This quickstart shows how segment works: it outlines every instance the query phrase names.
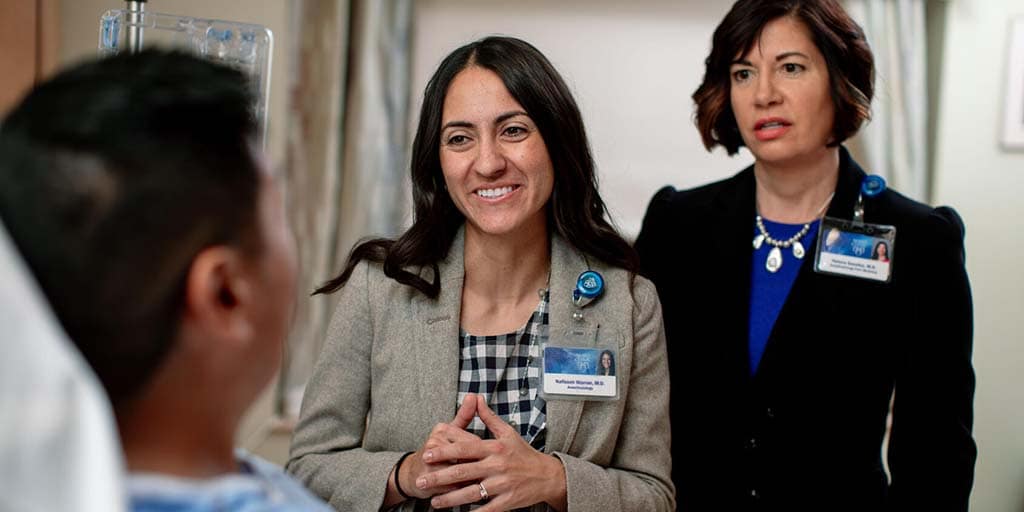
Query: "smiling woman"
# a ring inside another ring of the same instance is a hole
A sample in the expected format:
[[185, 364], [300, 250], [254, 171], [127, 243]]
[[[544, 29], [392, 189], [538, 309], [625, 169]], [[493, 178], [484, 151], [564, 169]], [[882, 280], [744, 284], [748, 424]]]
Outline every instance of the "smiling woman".
[[[411, 163], [415, 224], [397, 240], [373, 240], [357, 245], [342, 273], [319, 290], [341, 294], [330, 331], [308, 387], [293, 441], [289, 469], [339, 510], [450, 508], [490, 512], [516, 509], [674, 511], [674, 492], [670, 479], [667, 368], [660, 306], [652, 283], [637, 275], [636, 254], [610, 225], [596, 183], [594, 164], [578, 107], [560, 75], [536, 48], [516, 38], [490, 37], [459, 48], [445, 58], [426, 87]], [[545, 346], [561, 343], [570, 328], [587, 332], [588, 354], [597, 346], [615, 348], [620, 365], [609, 364], [618, 386], [611, 400], [588, 402], [590, 395], [552, 397], [540, 379]], [[572, 298], [581, 275], [598, 274], [606, 292], [585, 303]]]
[[445, 98], [440, 159], [446, 185], [456, 207], [466, 218], [467, 238], [471, 240], [481, 236], [500, 235], [528, 240], [539, 237], [546, 238], [546, 206], [553, 190], [554, 172], [545, 143], [534, 122], [507, 90], [498, 74], [484, 68], [474, 66], [465, 69], [453, 81]]

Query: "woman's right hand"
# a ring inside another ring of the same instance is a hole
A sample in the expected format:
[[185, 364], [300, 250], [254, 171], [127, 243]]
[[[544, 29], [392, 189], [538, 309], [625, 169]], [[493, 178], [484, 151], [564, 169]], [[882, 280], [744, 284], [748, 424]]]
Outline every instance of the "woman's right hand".
[[460, 487], [454, 485], [438, 486], [421, 489], [416, 486], [416, 482], [421, 476], [452, 466], [453, 462], [427, 463], [423, 460], [423, 455], [426, 451], [454, 443], [458, 441], [479, 440], [479, 437], [465, 430], [476, 414], [477, 400], [475, 395], [469, 394], [465, 399], [451, 422], [437, 424], [419, 450], [404, 459], [397, 474], [393, 471], [388, 483], [384, 506], [389, 507], [406, 500], [398, 493], [394, 480], [399, 479], [400, 486], [407, 495], [420, 499], [426, 499], [438, 494], [447, 493]]

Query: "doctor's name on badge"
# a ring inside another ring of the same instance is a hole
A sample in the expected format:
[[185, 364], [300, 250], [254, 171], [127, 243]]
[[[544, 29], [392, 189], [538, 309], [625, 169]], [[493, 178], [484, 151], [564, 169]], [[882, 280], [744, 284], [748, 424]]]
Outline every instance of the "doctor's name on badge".
[[555, 378], [554, 381], [557, 384], [566, 386], [569, 389], [576, 390], [593, 391], [597, 387], [603, 387], [607, 385], [606, 381], [599, 379], [586, 380], [580, 379], [559, 378]]
[[890, 269], [890, 262], [825, 253], [821, 253], [818, 265], [820, 270], [848, 276], [880, 281], [888, 281]]

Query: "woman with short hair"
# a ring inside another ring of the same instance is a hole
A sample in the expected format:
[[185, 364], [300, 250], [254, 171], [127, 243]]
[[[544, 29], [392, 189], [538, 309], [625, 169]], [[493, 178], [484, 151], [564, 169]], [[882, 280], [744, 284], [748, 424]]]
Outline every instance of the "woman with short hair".
[[[971, 436], [974, 375], [971, 362], [972, 312], [970, 289], [964, 266], [963, 224], [952, 208], [932, 208], [897, 194], [876, 177], [867, 176], [842, 145], [868, 119], [874, 87], [873, 56], [862, 31], [835, 0], [739, 0], [716, 28], [702, 83], [695, 93], [696, 123], [707, 149], [722, 145], [731, 156], [745, 145], [755, 163], [731, 178], [690, 190], [662, 189], [652, 199], [636, 244], [643, 273], [656, 284], [664, 308], [671, 374], [674, 476], [680, 510], [852, 510], [966, 510], [977, 449]], [[883, 467], [882, 446], [890, 400], [894, 396], [892, 436], [888, 446], [888, 475]], [[870, 260], [872, 241], [887, 242], [889, 261]]]

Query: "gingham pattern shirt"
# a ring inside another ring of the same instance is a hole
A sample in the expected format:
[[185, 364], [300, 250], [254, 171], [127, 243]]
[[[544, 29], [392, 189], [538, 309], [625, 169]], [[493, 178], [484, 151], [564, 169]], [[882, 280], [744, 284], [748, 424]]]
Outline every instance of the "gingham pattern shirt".
[[[458, 404], [462, 404], [468, 392], [483, 395], [489, 406], [501, 419], [518, 429], [521, 437], [534, 448], [541, 452], [545, 449], [546, 427], [546, 401], [539, 395], [541, 342], [540, 337], [542, 330], [548, 326], [548, 294], [545, 290], [541, 295], [540, 303], [524, 327], [516, 332], [494, 336], [475, 336], [460, 330], [460, 367]], [[494, 438], [479, 418], [475, 416], [466, 430], [484, 439]], [[465, 511], [474, 509], [478, 506], [474, 504], [467, 507], [454, 507], [453, 511]]]

